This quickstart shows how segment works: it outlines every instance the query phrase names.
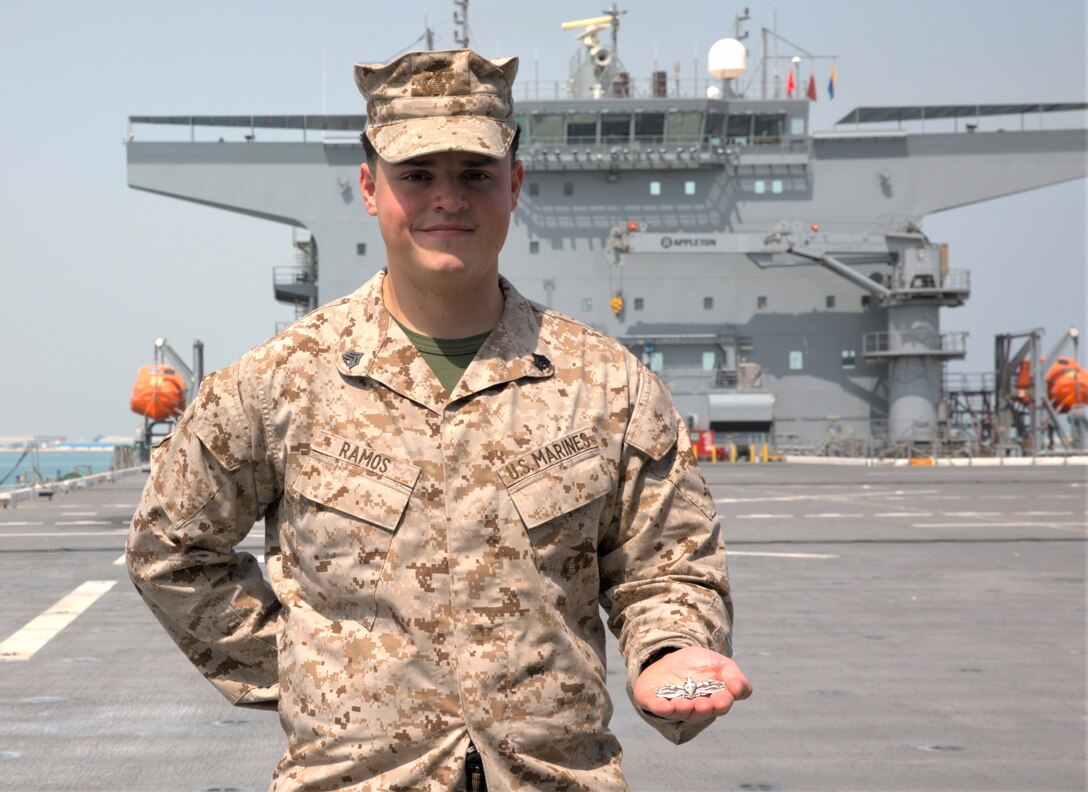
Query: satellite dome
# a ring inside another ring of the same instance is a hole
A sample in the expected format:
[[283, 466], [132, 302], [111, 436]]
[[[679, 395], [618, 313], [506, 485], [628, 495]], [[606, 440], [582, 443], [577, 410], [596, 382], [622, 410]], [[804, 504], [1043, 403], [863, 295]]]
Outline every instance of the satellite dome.
[[708, 54], [708, 72], [710, 76], [720, 79], [733, 79], [743, 75], [746, 71], [747, 52], [743, 44], [736, 39], [726, 38], [715, 42], [711, 47]]

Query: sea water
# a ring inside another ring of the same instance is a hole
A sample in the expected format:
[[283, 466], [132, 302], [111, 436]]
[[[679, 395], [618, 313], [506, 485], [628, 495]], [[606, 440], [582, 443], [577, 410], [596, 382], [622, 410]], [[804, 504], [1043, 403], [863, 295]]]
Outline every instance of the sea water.
[[[81, 475], [110, 472], [113, 457], [113, 448], [104, 449], [54, 450], [39, 449], [36, 456], [32, 453], [20, 460], [23, 451], [0, 451], [0, 489], [11, 489], [38, 480], [34, 470], [35, 459], [42, 478], [46, 480], [56, 480], [77, 471]], [[17, 482], [18, 477], [23, 477], [23, 482]]]

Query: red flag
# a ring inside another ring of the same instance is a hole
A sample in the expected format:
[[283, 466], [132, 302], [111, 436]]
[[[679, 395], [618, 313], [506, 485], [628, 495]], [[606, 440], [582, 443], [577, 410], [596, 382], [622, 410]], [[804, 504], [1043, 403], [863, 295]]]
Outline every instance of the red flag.
[[817, 101], [817, 92], [815, 80], [814, 75], [810, 75], [810, 79], [808, 84], [807, 93], [807, 98], [812, 101]]
[[792, 94], [796, 87], [796, 83], [792, 66], [789, 71], [786, 85], [786, 89], [788, 97], [792, 98]]

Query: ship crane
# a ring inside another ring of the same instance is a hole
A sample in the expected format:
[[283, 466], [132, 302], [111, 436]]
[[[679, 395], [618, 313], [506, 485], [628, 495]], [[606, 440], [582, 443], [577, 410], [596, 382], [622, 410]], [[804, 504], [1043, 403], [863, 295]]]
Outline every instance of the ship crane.
[[[772, 233], [652, 233], [639, 231], [637, 224], [614, 228], [606, 243], [606, 252], [615, 266], [623, 266], [626, 256], [667, 251], [670, 256], [704, 255], [711, 256], [744, 255], [761, 269], [805, 266], [815, 262], [868, 293], [887, 313], [887, 329], [863, 333], [863, 359], [888, 366], [888, 432], [891, 442], [926, 445], [937, 441], [941, 395], [941, 369], [944, 362], [965, 357], [967, 333], [941, 333], [938, 309], [962, 304], [971, 292], [968, 272], [948, 268], [947, 246], [934, 244], [919, 232], [872, 234], [824, 231], [818, 224], [783, 223]], [[886, 282], [876, 282], [850, 265], [877, 263], [892, 267]]]

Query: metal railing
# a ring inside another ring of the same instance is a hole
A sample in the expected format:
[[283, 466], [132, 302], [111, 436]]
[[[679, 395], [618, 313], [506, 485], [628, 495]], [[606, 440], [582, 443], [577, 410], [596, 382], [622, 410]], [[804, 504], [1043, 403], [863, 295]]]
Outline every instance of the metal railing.
[[74, 491], [94, 486], [100, 483], [115, 481], [128, 476], [146, 472], [147, 468], [140, 466], [57, 481], [41, 482], [28, 486], [0, 492], [0, 508], [16, 507], [20, 502], [41, 497], [51, 498], [57, 495], [64, 495]]
[[975, 393], [994, 392], [996, 385], [996, 375], [992, 372], [977, 372], [973, 373], [953, 372], [945, 372], [943, 379], [942, 389], [944, 393]]
[[966, 354], [966, 346], [967, 332], [954, 332], [939, 335], [927, 330], [916, 330], [897, 334], [898, 344], [890, 331], [873, 331], [863, 334], [863, 356], [908, 356], [917, 355], [960, 356]]

